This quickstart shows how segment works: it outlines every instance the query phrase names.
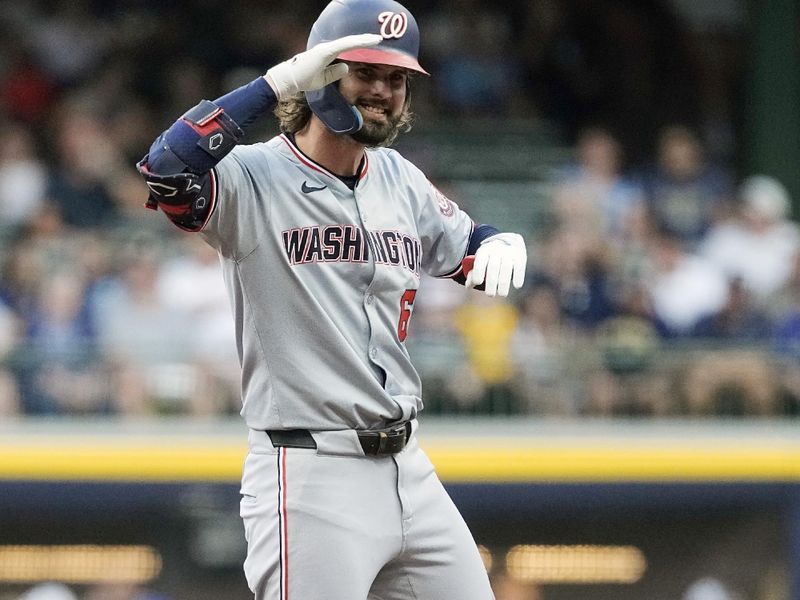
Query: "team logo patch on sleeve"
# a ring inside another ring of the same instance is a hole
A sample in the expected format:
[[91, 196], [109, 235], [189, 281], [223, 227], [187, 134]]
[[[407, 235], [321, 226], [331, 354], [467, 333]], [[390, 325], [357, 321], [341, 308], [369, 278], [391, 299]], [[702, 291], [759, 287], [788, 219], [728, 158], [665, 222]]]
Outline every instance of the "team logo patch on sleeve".
[[433, 185], [431, 185], [438, 204], [439, 210], [443, 216], [448, 217], [452, 217], [455, 213], [455, 207], [454, 203], [450, 200], [437, 188]]

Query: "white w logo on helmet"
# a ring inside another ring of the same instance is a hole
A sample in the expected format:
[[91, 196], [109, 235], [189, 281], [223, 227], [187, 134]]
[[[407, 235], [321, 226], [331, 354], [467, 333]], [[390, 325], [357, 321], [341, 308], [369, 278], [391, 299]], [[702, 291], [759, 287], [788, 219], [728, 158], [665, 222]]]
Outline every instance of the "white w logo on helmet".
[[381, 36], [385, 39], [400, 38], [405, 34], [408, 26], [408, 18], [405, 12], [397, 13], [389, 11], [384, 11], [378, 15], [378, 20], [381, 25], [380, 32]]

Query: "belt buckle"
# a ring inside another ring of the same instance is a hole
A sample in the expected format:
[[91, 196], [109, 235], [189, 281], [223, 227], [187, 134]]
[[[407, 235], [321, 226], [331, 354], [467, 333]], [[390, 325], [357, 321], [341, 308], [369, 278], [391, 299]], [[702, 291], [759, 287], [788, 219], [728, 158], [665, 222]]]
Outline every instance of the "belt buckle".
[[407, 441], [408, 429], [407, 425], [403, 424], [387, 431], [378, 431], [379, 440], [378, 449], [378, 454], [389, 453], [394, 453], [398, 452], [404, 448]]
[[384, 431], [378, 432], [379, 442], [377, 453], [382, 454], [386, 452], [387, 448], [388, 440], [390, 439], [388, 433]]

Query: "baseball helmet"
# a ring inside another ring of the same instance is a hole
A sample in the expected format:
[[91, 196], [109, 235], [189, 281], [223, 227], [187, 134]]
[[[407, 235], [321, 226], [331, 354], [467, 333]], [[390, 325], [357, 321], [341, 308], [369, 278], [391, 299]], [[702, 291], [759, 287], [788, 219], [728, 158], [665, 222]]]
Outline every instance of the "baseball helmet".
[[[419, 30], [415, 17], [403, 6], [394, 0], [333, 0], [326, 6], [313, 25], [308, 38], [307, 50], [321, 43], [351, 35], [369, 33], [380, 34], [383, 39], [375, 46], [342, 52], [337, 58], [348, 61], [396, 66], [428, 75], [418, 62], [419, 42]], [[362, 117], [356, 108], [348, 103], [338, 90], [338, 83], [333, 83], [319, 90], [306, 92], [306, 98], [312, 111], [335, 133], [345, 134], [357, 132], [363, 124]]]

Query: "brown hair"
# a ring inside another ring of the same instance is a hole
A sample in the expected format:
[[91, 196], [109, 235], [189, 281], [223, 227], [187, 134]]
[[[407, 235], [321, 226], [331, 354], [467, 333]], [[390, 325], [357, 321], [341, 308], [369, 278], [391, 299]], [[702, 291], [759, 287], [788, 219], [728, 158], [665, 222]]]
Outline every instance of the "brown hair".
[[308, 123], [311, 117], [312, 112], [306, 100], [304, 93], [300, 93], [286, 100], [280, 101], [274, 109], [274, 113], [279, 122], [280, 130], [285, 133], [297, 133], [303, 129]]

